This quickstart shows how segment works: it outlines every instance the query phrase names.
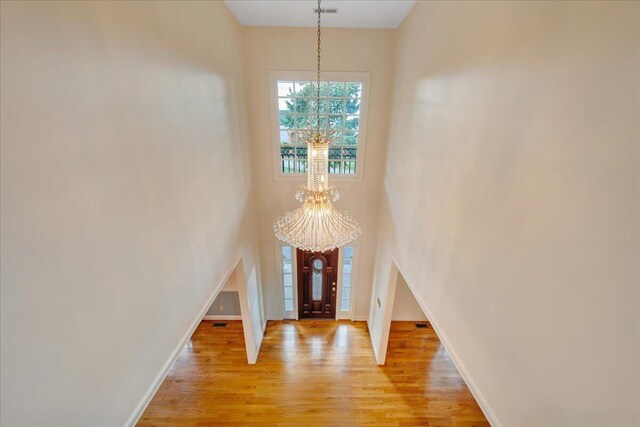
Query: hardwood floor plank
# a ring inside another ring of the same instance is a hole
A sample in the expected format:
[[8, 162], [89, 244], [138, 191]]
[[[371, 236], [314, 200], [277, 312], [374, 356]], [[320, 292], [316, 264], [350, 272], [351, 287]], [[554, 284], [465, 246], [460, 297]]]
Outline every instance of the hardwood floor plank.
[[195, 426], [247, 425], [370, 426], [451, 426], [468, 427], [489, 425], [433, 330], [417, 328], [413, 322], [392, 322], [386, 366], [376, 366], [365, 322], [305, 320], [269, 322], [257, 365], [247, 365], [241, 321], [229, 321], [226, 328], [214, 328], [211, 321], [203, 321], [180, 355], [140, 420], [138, 426]]

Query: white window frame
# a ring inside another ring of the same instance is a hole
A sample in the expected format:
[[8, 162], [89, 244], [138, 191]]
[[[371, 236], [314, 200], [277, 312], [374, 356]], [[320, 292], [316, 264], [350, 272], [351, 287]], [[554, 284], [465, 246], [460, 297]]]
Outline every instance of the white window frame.
[[[293, 319], [298, 320], [297, 272], [297, 261], [296, 248], [288, 244], [277, 241], [275, 249], [276, 253], [276, 270], [278, 277], [279, 287], [278, 285], [279, 302], [283, 319]], [[287, 246], [292, 248], [292, 269], [293, 291], [293, 311], [286, 311], [284, 303], [284, 286], [283, 275], [282, 252], [282, 248]]]
[[359, 242], [355, 241], [345, 245], [353, 248], [352, 270], [351, 277], [351, 294], [349, 300], [350, 305], [348, 311], [341, 311], [341, 301], [342, 289], [344, 257], [344, 248], [340, 248], [339, 252], [338, 269], [338, 283], [336, 299], [336, 320], [345, 319], [355, 320], [355, 313], [357, 289], [357, 280], [359, 264], [360, 246]]
[[[330, 181], [339, 182], [361, 182], [363, 178], [368, 114], [368, 106], [371, 76], [371, 72], [347, 72], [323, 71], [321, 75], [321, 82], [337, 81], [358, 82], [362, 83], [356, 162], [356, 174], [329, 174]], [[281, 172], [280, 135], [277, 81], [317, 81], [317, 71], [269, 71], [269, 84], [271, 111], [271, 123], [272, 135], [271, 140], [273, 152], [273, 163], [274, 177], [276, 181], [303, 181], [307, 178], [305, 173], [285, 173]]]

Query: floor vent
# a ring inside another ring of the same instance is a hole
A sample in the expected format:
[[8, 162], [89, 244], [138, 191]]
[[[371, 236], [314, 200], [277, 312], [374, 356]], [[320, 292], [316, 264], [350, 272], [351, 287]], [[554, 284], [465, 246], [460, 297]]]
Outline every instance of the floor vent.
[[212, 325], [212, 327], [226, 327], [227, 325], [227, 323], [225, 322], [214, 322]]
[[416, 328], [427, 328], [429, 327], [429, 323], [416, 323]]

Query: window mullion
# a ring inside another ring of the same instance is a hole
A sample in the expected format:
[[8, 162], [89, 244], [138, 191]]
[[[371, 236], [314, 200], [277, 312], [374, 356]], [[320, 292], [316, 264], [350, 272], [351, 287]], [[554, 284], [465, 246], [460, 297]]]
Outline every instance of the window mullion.
[[[324, 90], [320, 99], [322, 103], [320, 116], [322, 121], [327, 127], [335, 130], [341, 136], [335, 142], [334, 148], [330, 161], [333, 166], [329, 168], [333, 175], [346, 175], [355, 174], [360, 162], [360, 131], [362, 100], [362, 94], [365, 88], [362, 80], [323, 80]], [[312, 102], [314, 98], [314, 82], [303, 80], [277, 80], [278, 91], [276, 98], [278, 102], [278, 111], [283, 113], [283, 117], [290, 116], [291, 120], [287, 130], [289, 134], [287, 143], [280, 152], [281, 171], [285, 174], [302, 174], [306, 171], [303, 163], [306, 159], [302, 158], [300, 149], [303, 144], [294, 136], [301, 130], [315, 125], [315, 116]], [[353, 122], [357, 121], [357, 126], [352, 129], [347, 129], [347, 119], [351, 115]], [[335, 128], [331, 123], [330, 117], [340, 117], [340, 123]], [[290, 100], [290, 105], [280, 106], [281, 99]], [[350, 134], [350, 143], [356, 145], [346, 145], [347, 132]], [[359, 106], [357, 115], [353, 110], [355, 106]], [[335, 90], [341, 94], [337, 97], [333, 96]], [[293, 155], [287, 154], [289, 149], [293, 149]], [[283, 147], [279, 137], [278, 145]], [[357, 95], [349, 97], [349, 92]], [[304, 99], [304, 105], [298, 104]]]

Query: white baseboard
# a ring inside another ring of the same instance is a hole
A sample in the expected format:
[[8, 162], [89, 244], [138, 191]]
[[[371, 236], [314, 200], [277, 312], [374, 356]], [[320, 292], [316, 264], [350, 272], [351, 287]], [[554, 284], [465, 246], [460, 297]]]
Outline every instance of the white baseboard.
[[259, 356], [260, 350], [263, 342], [268, 320], [265, 320], [262, 326], [262, 334], [260, 334], [260, 341], [256, 343], [255, 356], [254, 364], [255, 363], [256, 363]]
[[[410, 282], [403, 276], [410, 290], [427, 317], [429, 322], [446, 350], [450, 356], [459, 373], [490, 424], [493, 427], [502, 427], [500, 423], [493, 412], [488, 405], [486, 400], [457, 354], [447, 337], [439, 326], [437, 320], [427, 306], [418, 295]], [[398, 265], [395, 259], [393, 260]], [[402, 271], [399, 267], [400, 273]]]
[[372, 348], [374, 355], [374, 359], [377, 365], [378, 357], [378, 352], [376, 344], [373, 340], [373, 337], [371, 333], [371, 328], [369, 327], [369, 323], [368, 319], [366, 320], [367, 326], [368, 334], [370, 338], [370, 343], [371, 341]]
[[409, 322], [426, 322], [429, 320], [425, 318], [405, 317], [400, 317], [398, 318], [392, 318], [391, 320], [392, 322], [396, 321]]
[[235, 259], [230, 269], [228, 270], [223, 279], [216, 287], [206, 303], [202, 308], [181, 340], [169, 358], [143, 398], [127, 421], [126, 426], [135, 426], [141, 417], [145, 410], [167, 375], [171, 367], [174, 363], [187, 342], [193, 334], [211, 305], [232, 273], [241, 258], [241, 253]]
[[203, 320], [242, 320], [242, 316], [240, 315], [204, 315], [202, 319]]
[[267, 321], [265, 321], [262, 325], [262, 332], [259, 337], [259, 341], [255, 343], [255, 345], [254, 350], [252, 355], [248, 355], [248, 363], [252, 365], [256, 363], [259, 356], [260, 351], [264, 338], [264, 333], [266, 329]]

